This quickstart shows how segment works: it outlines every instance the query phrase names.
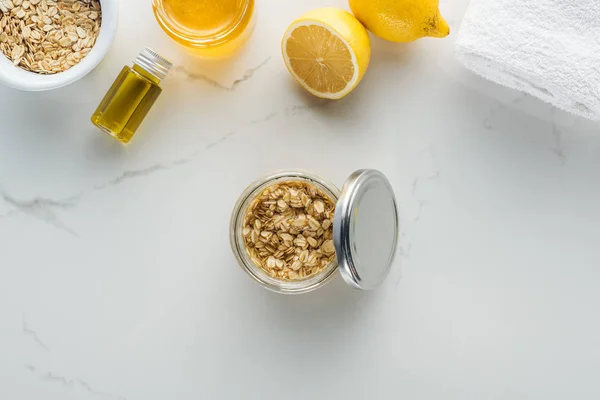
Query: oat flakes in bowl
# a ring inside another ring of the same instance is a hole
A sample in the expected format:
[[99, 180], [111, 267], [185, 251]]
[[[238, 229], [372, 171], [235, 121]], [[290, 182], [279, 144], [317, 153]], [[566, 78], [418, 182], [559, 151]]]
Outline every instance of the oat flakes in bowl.
[[64, 86], [77, 80], [84, 76], [96, 67], [106, 54], [115, 36], [118, 19], [118, 7], [117, 0], [0, 0], [0, 67], [0, 82], [17, 89], [31, 91], [48, 90]]
[[96, 0], [0, 0], [0, 9], [2, 13], [0, 24], [2, 31], [0, 35], [0, 51], [17, 66], [25, 70], [41, 74], [54, 74], [68, 70], [88, 55], [94, 45], [99, 34], [102, 18], [100, 3]]

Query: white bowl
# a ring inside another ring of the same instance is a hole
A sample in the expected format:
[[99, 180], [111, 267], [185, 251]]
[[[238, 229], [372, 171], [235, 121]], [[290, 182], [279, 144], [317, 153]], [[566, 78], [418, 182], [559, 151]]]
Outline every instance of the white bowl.
[[102, 21], [99, 34], [95, 44], [87, 56], [69, 70], [51, 75], [44, 75], [26, 71], [16, 66], [7, 58], [2, 54], [0, 54], [0, 83], [16, 89], [27, 91], [44, 91], [59, 88], [79, 80], [90, 72], [99, 64], [106, 54], [115, 36], [118, 23], [118, 0], [100, 0]]

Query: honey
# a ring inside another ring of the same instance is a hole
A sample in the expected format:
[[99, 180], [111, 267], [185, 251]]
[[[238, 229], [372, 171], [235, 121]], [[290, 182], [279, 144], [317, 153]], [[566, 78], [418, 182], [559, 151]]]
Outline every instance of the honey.
[[221, 57], [233, 54], [245, 43], [251, 32], [255, 5], [253, 0], [153, 0], [153, 8], [156, 19], [163, 30], [174, 40], [199, 55], [209, 57]]

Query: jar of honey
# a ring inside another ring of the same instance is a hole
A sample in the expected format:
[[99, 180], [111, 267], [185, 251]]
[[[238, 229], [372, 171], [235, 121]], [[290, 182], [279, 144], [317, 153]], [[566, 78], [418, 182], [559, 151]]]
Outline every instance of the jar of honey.
[[160, 26], [172, 39], [199, 55], [212, 58], [216, 58], [228, 56], [236, 52], [248, 39], [252, 30], [254, 20], [255, 0], [153, 0], [153, 11]]

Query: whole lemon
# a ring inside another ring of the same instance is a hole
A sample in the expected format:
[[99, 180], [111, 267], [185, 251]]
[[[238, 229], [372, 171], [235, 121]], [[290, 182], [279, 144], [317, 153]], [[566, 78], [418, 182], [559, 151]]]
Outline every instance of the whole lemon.
[[439, 0], [349, 0], [349, 4], [356, 18], [369, 30], [374, 34], [386, 40], [394, 42], [409, 42], [424, 37], [435, 37], [440, 38], [448, 36], [450, 30], [448, 25], [439, 12]]

